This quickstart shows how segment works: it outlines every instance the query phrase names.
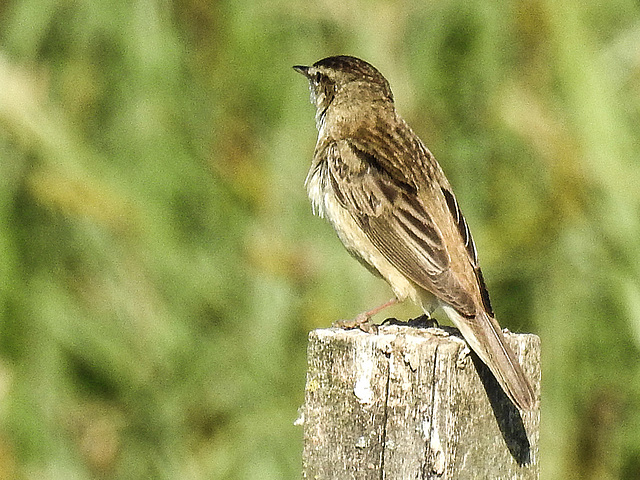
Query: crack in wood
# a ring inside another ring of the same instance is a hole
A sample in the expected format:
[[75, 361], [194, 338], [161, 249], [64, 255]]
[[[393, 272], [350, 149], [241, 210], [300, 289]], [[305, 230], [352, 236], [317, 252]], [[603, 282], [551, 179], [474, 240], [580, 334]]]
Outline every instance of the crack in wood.
[[384, 480], [385, 468], [384, 470], [385, 462], [385, 456], [387, 440], [387, 431], [388, 413], [389, 403], [390, 389], [391, 369], [391, 365], [392, 357], [393, 353], [389, 353], [391, 354], [386, 355], [388, 360], [387, 365], [387, 370], [384, 405], [383, 418], [382, 446], [381, 453], [381, 457], [380, 480]]

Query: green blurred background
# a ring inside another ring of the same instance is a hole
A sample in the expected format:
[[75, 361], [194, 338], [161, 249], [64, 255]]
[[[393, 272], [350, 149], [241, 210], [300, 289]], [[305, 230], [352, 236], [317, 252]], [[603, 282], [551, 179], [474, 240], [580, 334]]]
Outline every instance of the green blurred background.
[[[511, 330], [538, 333], [543, 345], [541, 461], [543, 479], [640, 479], [640, 5], [637, 0], [583, 1], [579, 0], [320, 1], [3, 0], [0, 11], [0, 479], [299, 479], [302, 431], [293, 424], [304, 396], [306, 333], [389, 299], [390, 290], [345, 253], [329, 225], [312, 215], [303, 184], [317, 136], [306, 81], [290, 68], [336, 54], [356, 54], [377, 66], [391, 82], [398, 108], [438, 158], [453, 185], [474, 234], [498, 319]], [[401, 318], [419, 313], [407, 304], [387, 313]]]

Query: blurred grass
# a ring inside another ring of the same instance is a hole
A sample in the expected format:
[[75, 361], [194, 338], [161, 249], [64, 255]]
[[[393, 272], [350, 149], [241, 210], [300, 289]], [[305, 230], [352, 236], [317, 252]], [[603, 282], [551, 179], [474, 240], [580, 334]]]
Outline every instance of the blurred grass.
[[[345, 254], [327, 224], [311, 216], [303, 185], [316, 136], [306, 83], [290, 67], [344, 52], [368, 59], [390, 79], [400, 110], [438, 157], [455, 188], [474, 233], [499, 320], [511, 329], [539, 333], [543, 343], [542, 479], [634, 479], [640, 477], [640, 361], [640, 7], [634, 1], [580, 2], [573, 0], [514, 2], [455, 1], [421, 2], [206, 2], [201, 0], [117, 2], [11, 0], [0, 4], [0, 357], [0, 479], [151, 478], [284, 479], [300, 476], [301, 430], [292, 425], [303, 398], [306, 332], [388, 299], [389, 290]], [[401, 316], [417, 312], [405, 305], [389, 312]]]

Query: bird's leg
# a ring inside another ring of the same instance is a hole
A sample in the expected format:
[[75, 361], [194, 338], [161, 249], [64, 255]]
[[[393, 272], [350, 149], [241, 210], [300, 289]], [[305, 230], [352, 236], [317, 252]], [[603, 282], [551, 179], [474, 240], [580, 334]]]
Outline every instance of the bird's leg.
[[398, 303], [398, 299], [394, 297], [385, 303], [365, 312], [360, 313], [354, 318], [350, 320], [339, 320], [334, 322], [333, 326], [338, 328], [349, 329], [353, 329], [358, 328], [366, 332], [370, 332], [375, 329], [375, 326], [371, 325], [371, 317], [388, 307], [397, 303]]
[[398, 303], [399, 301], [395, 296], [388, 301], [371, 310], [362, 313], [358, 315], [358, 317], [363, 316], [369, 319], [374, 315], [389, 307]]

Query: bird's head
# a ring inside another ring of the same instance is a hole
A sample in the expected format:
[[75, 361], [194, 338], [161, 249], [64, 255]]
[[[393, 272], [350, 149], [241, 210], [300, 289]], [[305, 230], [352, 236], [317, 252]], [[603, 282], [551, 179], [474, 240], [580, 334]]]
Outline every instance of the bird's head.
[[370, 102], [377, 100], [392, 102], [393, 98], [389, 83], [377, 69], [368, 63], [355, 57], [349, 56], [333, 56], [321, 60], [310, 66], [293, 66], [295, 70], [304, 75], [309, 81], [311, 93], [311, 102], [316, 106], [319, 119], [323, 118], [328, 108], [337, 99], [343, 102], [365, 101]]

